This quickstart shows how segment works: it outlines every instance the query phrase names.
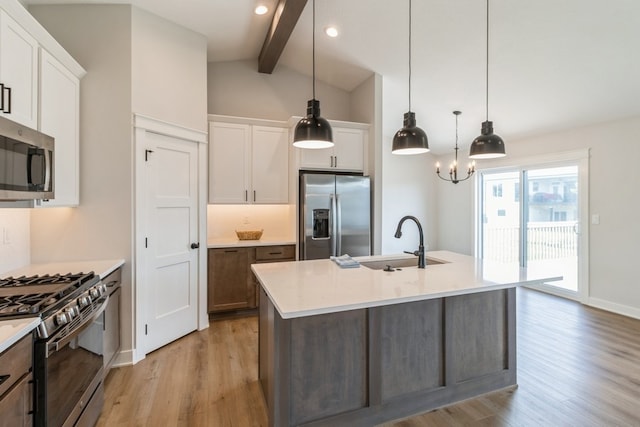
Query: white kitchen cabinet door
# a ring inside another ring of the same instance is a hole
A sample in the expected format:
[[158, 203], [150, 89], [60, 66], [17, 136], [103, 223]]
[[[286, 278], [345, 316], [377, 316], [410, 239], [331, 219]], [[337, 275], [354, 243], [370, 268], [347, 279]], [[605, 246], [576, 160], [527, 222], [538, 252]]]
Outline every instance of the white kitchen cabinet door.
[[57, 60], [45, 50], [41, 50], [40, 71], [40, 131], [51, 136], [55, 139], [54, 172], [54, 199], [43, 201], [41, 206], [77, 206], [79, 202], [79, 116], [80, 84], [79, 79], [68, 70]]
[[36, 130], [38, 122], [38, 42], [4, 11], [0, 10], [0, 82], [6, 86], [2, 94], [4, 111], [0, 112], [4, 117], [32, 128]]
[[261, 126], [252, 126], [252, 165], [251, 169], [252, 177], [252, 202], [265, 204], [288, 203], [288, 129], [284, 128]]
[[352, 128], [344, 128], [332, 126], [332, 130], [334, 142], [334, 147], [323, 149], [296, 149], [300, 151], [300, 168], [305, 169], [329, 169], [355, 171], [364, 171], [364, 150], [367, 132], [365, 130]]
[[364, 157], [365, 135], [365, 131], [361, 129], [356, 129], [333, 127], [334, 147], [334, 168], [342, 170], [353, 170], [362, 171], [364, 168]]
[[251, 129], [249, 125], [229, 123], [211, 122], [209, 128], [209, 203], [244, 204], [250, 202], [250, 157]]

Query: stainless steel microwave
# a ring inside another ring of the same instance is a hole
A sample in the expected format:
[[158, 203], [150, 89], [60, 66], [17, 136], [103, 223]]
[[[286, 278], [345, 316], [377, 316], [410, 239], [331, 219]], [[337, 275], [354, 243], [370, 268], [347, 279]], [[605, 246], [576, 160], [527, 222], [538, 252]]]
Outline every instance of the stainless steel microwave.
[[0, 200], [4, 201], [50, 199], [54, 198], [53, 164], [54, 160], [54, 138], [0, 116]]

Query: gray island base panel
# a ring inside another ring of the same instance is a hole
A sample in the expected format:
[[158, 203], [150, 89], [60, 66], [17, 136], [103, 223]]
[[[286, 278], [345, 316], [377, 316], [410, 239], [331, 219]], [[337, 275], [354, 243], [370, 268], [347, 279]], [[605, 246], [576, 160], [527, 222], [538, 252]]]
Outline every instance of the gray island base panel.
[[283, 319], [271, 300], [261, 287], [259, 330], [259, 376], [268, 408], [270, 426], [367, 426], [420, 413], [489, 392], [516, 385], [515, 287], [330, 313]]

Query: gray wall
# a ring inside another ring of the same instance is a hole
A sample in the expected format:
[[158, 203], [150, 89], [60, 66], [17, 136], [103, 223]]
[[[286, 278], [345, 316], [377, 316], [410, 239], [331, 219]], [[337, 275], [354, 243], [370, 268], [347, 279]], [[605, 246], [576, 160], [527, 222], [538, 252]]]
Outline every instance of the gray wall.
[[[307, 101], [312, 98], [312, 79], [279, 64], [272, 74], [257, 73], [257, 60], [213, 62], [208, 63], [208, 114], [216, 114], [275, 120], [287, 120], [293, 116], [305, 116]], [[352, 120], [350, 112], [350, 93], [316, 81], [316, 97], [320, 102], [322, 116], [327, 119], [344, 120], [348, 121]]]

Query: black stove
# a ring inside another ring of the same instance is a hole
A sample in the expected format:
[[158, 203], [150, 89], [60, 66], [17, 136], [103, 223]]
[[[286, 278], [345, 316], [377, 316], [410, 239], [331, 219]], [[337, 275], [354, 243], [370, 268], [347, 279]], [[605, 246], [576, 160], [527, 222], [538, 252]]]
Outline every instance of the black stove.
[[38, 329], [38, 338], [45, 338], [80, 315], [81, 310], [86, 307], [106, 293], [106, 289], [94, 272], [82, 273], [11, 277], [0, 279], [0, 319], [21, 317], [38, 316], [42, 318], [42, 322]]

